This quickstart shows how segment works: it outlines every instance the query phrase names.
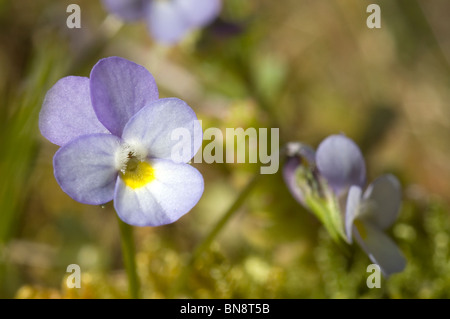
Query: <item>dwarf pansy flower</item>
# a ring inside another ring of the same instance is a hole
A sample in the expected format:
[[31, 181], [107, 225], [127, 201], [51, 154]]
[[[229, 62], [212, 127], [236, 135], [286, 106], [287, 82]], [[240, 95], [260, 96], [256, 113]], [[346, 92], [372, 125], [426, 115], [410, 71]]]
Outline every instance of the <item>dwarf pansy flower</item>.
[[[194, 207], [202, 195], [204, 186], [201, 173], [188, 163], [202, 144], [202, 130], [194, 112], [184, 101], [174, 98], [160, 98], [154, 78], [144, 67], [119, 57], [111, 57], [100, 60], [93, 68], [89, 78], [85, 77], [70, 76], [60, 79], [46, 94], [39, 117], [39, 125], [42, 135], [51, 142], [60, 146], [53, 159], [55, 177], [62, 190], [75, 200], [86, 204], [99, 205], [114, 200], [114, 206], [119, 217], [128, 224], [140, 226], [157, 226], [174, 222]], [[190, 131], [190, 139], [181, 141], [186, 144], [182, 156], [178, 156], [175, 161], [172, 157], [172, 146], [180, 147], [179, 142], [171, 138], [172, 131], [181, 128]]]
[[298, 143], [288, 143], [286, 150], [287, 158], [283, 171], [284, 179], [291, 193], [298, 202], [317, 216], [322, 222], [334, 240], [340, 244], [344, 239], [347, 243], [352, 243], [353, 236], [372, 261], [379, 265], [385, 276], [403, 270], [406, 262], [402, 254], [395, 244], [383, 231], [394, 223], [398, 215], [401, 202], [401, 188], [397, 179], [391, 175], [383, 175], [368, 186], [363, 195], [362, 191], [366, 181], [366, 169], [364, 159], [358, 146], [350, 139], [343, 135], [331, 135], [321, 142], [316, 152], [311, 147]]
[[126, 21], [134, 21], [142, 19], [146, 21], [150, 34], [158, 41], [167, 44], [173, 44], [180, 41], [185, 35], [191, 31], [205, 26], [213, 21], [219, 14], [222, 5], [221, 0], [102, 0], [107, 10]]
[[347, 201], [345, 222], [346, 232], [349, 242], [352, 242], [352, 235], [373, 262], [379, 265], [382, 272], [386, 276], [402, 271], [405, 267], [406, 261], [396, 244], [383, 232], [394, 223], [398, 216], [401, 204], [401, 189], [400, 184], [396, 177], [392, 175], [383, 175], [370, 184], [363, 194], [361, 187], [353, 186], [350, 188]]

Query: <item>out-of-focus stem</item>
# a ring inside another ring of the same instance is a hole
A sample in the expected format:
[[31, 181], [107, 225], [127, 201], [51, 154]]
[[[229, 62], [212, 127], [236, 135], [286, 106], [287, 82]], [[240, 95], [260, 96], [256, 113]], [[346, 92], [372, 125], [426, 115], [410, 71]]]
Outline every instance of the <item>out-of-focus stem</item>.
[[169, 297], [175, 297], [176, 293], [181, 289], [190, 273], [195, 262], [204, 252], [211, 244], [217, 236], [223, 229], [231, 218], [238, 210], [247, 198], [256, 185], [260, 175], [259, 171], [249, 182], [226, 212], [212, 229], [209, 233], [200, 244], [196, 247], [189, 260], [187, 264], [184, 268], [172, 290], [169, 293]]

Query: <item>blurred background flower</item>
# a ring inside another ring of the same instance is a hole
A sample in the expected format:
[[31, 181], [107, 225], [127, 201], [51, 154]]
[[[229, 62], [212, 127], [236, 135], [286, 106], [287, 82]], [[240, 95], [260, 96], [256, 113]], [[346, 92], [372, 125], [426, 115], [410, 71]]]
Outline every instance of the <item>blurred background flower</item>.
[[112, 13], [124, 20], [129, 22], [143, 19], [146, 23], [149, 31], [156, 41], [166, 44], [173, 44], [182, 40], [185, 35], [194, 30], [205, 26], [213, 21], [219, 14], [221, 7], [221, 0], [102, 0], [105, 7]]
[[[380, 290], [366, 287], [368, 258], [358, 246], [348, 256], [340, 252], [314, 216], [306, 212], [289, 193], [280, 173], [261, 176], [254, 187], [208, 248], [193, 262], [189, 278], [174, 291], [173, 287], [193, 252], [232, 204], [259, 168], [259, 164], [193, 164], [204, 175], [205, 191], [197, 206], [173, 225], [136, 229], [136, 259], [143, 298], [164, 298], [170, 296], [200, 298], [450, 298], [450, 175], [448, 138], [450, 134], [450, 22], [446, 16], [450, 3], [443, 0], [380, 0], [382, 29], [367, 29], [367, 3], [360, 1], [336, 1], [284, 0], [283, 5], [271, 0], [223, 0], [219, 20], [239, 26], [238, 32], [219, 33], [221, 23], [194, 32], [178, 45], [168, 48], [157, 46], [149, 36], [145, 23], [124, 24], [107, 14], [101, 1], [80, 0], [81, 29], [68, 29], [66, 8], [72, 1], [29, 0], [17, 1], [0, 0], [0, 104], [0, 296], [28, 298], [39, 297], [95, 298], [126, 297], [126, 276], [123, 268], [116, 218], [111, 205], [89, 206], [77, 203], [61, 191], [54, 178], [51, 160], [57, 148], [40, 136], [38, 128], [38, 116], [46, 91], [66, 75], [88, 76], [95, 62], [106, 56], [121, 56], [146, 67], [155, 77], [161, 97], [179, 97], [192, 107], [205, 128], [250, 127], [280, 127], [280, 145], [295, 140], [315, 146], [328, 135], [344, 132], [361, 148], [366, 160], [367, 181], [388, 172], [398, 177], [403, 188], [403, 204], [397, 221], [387, 234], [396, 242], [408, 261], [405, 271], [382, 280]], [[67, 264], [80, 264], [82, 289], [69, 289], [65, 284]]]
[[337, 243], [344, 244], [348, 241], [345, 235], [344, 226], [344, 220], [346, 208], [347, 195], [351, 186], [364, 187], [366, 179], [366, 170], [364, 158], [358, 146], [350, 138], [342, 135], [330, 135], [321, 142], [316, 152], [310, 147], [298, 142], [290, 142], [285, 146], [286, 161], [283, 171], [283, 177], [290, 192], [299, 203], [317, 216]]

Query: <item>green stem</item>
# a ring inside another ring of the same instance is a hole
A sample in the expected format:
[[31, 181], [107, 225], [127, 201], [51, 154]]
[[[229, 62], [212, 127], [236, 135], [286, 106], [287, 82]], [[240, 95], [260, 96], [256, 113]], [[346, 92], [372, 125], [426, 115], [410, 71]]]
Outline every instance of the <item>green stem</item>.
[[334, 242], [344, 253], [348, 255], [348, 249], [346, 241], [342, 223], [338, 218], [341, 218], [335, 214], [339, 214], [339, 209], [335, 207], [334, 202], [331, 205], [325, 201], [323, 203], [322, 199], [309, 196], [308, 195], [305, 199], [307, 206], [311, 208], [311, 209], [319, 219], [325, 227]]
[[214, 240], [230, 219], [238, 210], [244, 202], [256, 185], [260, 175], [258, 172], [250, 181], [226, 212], [217, 223], [215, 226], [203, 240], [195, 249], [190, 258], [187, 264], [183, 269], [177, 281], [169, 293], [169, 297], [174, 297], [177, 293], [183, 286], [192, 269], [195, 262], [209, 247]]
[[125, 223], [118, 217], [117, 218], [120, 230], [122, 251], [123, 259], [127, 274], [129, 286], [129, 294], [132, 299], [139, 299], [139, 284], [136, 267], [135, 256], [135, 247], [133, 233], [133, 227]]

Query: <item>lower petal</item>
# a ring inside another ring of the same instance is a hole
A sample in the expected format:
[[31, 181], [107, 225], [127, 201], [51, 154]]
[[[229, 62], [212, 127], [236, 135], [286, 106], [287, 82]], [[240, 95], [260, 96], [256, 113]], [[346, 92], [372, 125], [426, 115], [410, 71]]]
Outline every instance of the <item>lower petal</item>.
[[168, 224], [174, 222], [191, 210], [197, 203], [203, 194], [204, 186], [203, 178], [199, 171], [190, 165], [182, 163], [178, 164], [168, 160], [157, 159], [147, 161], [152, 169], [153, 178], [149, 179], [147, 184], [134, 187], [138, 184], [133, 184], [121, 177], [117, 178], [114, 202], [115, 208], [120, 218], [126, 223], [137, 226], [158, 226]]
[[369, 257], [372, 262], [379, 265], [383, 274], [387, 277], [394, 273], [400, 272], [406, 267], [406, 260], [396, 244], [382, 231], [370, 224], [359, 221], [358, 227], [354, 226], [355, 238]]
[[114, 195], [114, 189], [117, 176], [116, 161], [115, 154], [120, 146], [120, 139], [110, 134], [94, 134], [80, 137], [60, 148], [56, 153], [53, 160], [55, 177], [62, 190], [75, 200], [82, 203], [96, 205], [103, 204], [112, 200]]

